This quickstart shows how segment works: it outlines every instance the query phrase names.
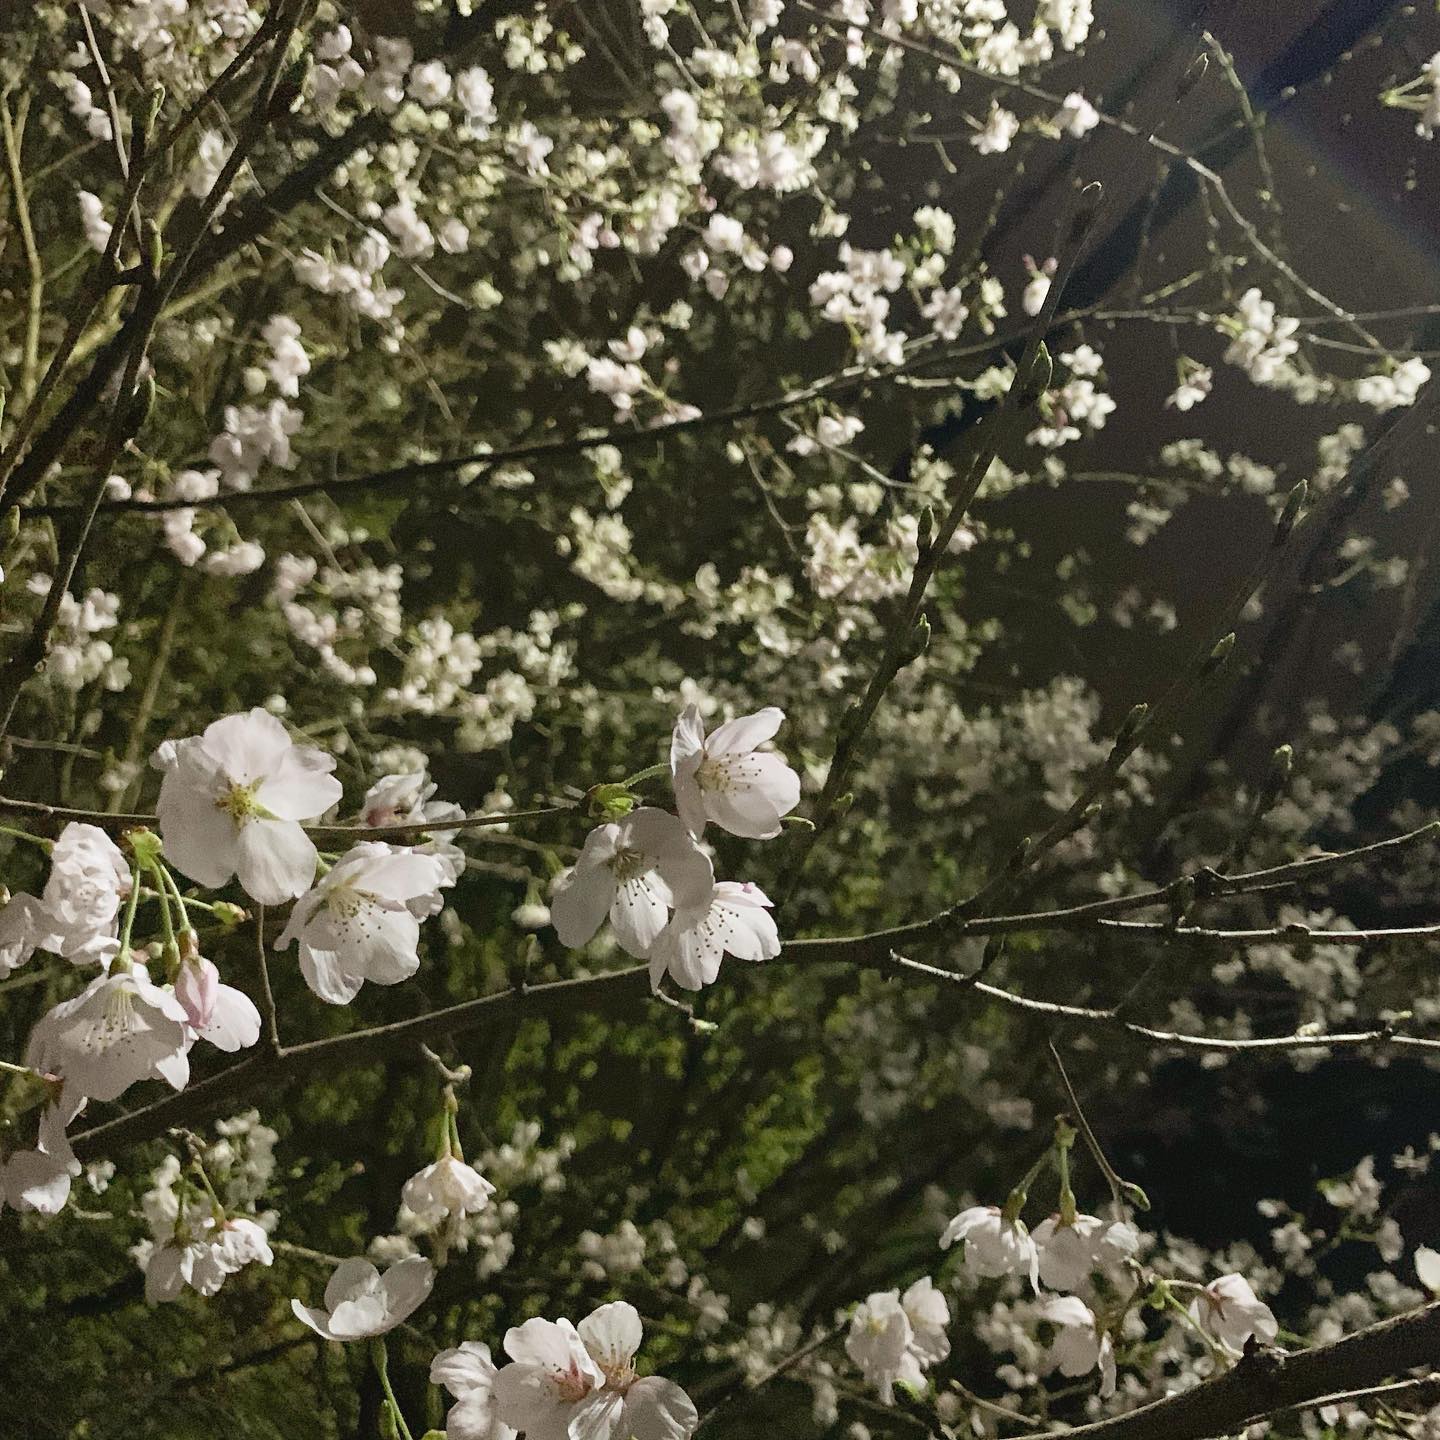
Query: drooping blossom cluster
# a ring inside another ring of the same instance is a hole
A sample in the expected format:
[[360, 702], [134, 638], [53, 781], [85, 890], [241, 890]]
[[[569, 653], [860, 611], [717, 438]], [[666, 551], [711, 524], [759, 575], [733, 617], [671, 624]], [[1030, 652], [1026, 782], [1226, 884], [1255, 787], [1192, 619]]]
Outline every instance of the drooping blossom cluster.
[[775, 706], [725, 723], [706, 735], [698, 707], [692, 704], [678, 717], [672, 737], [670, 767], [679, 816], [651, 807], [641, 807], [593, 829], [576, 864], [556, 882], [550, 911], [561, 942], [574, 948], [587, 944], [608, 917], [617, 940], [628, 953], [650, 962], [652, 987], [668, 975], [683, 989], [698, 990], [716, 979], [724, 954], [753, 961], [775, 958], [781, 948], [768, 897], [752, 883], [716, 882], [711, 860], [699, 843], [708, 822], [745, 838], [768, 839], [780, 834], [782, 818], [800, 801], [800, 778], [776, 753], [763, 749], [783, 723], [783, 713]]

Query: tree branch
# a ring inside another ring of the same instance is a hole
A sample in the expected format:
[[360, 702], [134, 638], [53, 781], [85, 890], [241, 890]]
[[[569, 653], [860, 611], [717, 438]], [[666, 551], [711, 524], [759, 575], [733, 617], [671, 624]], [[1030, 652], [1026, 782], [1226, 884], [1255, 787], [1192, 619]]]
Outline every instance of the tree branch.
[[1360, 1392], [1418, 1367], [1432, 1368], [1440, 1351], [1440, 1302], [1375, 1324], [1333, 1343], [1293, 1353], [1267, 1348], [1253, 1349], [1223, 1375], [1125, 1414], [1062, 1431], [1067, 1440], [1200, 1440], [1236, 1432], [1249, 1423], [1284, 1410], [1337, 1401], [1336, 1392]]

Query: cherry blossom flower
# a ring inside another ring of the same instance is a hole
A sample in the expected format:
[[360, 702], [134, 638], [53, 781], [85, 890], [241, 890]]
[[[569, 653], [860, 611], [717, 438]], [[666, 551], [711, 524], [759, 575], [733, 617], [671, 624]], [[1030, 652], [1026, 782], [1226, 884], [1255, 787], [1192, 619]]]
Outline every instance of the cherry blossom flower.
[[118, 918], [131, 888], [131, 871], [122, 853], [106, 833], [91, 824], [67, 823], [51, 850], [51, 869], [42, 896], [16, 895], [0, 911], [0, 976], [24, 964], [36, 950], [50, 951], [77, 964], [106, 964], [118, 950]]
[[70, 823], [60, 833], [51, 852], [51, 870], [41, 897], [50, 923], [51, 931], [40, 939], [40, 946], [78, 964], [106, 962], [118, 947], [117, 934], [120, 910], [131, 889], [131, 871], [124, 855], [105, 832], [90, 824]]
[[323, 1308], [306, 1306], [298, 1299], [291, 1299], [292, 1310], [296, 1317], [327, 1340], [348, 1341], [383, 1335], [405, 1321], [427, 1299], [434, 1282], [434, 1269], [427, 1259], [411, 1255], [392, 1264], [382, 1276], [373, 1264], [361, 1258], [346, 1259], [337, 1267], [326, 1287]]
[[151, 1247], [144, 1263], [146, 1301], [157, 1304], [177, 1299], [187, 1284], [204, 1297], [217, 1294], [227, 1277], [253, 1262], [268, 1266], [273, 1263], [273, 1253], [264, 1230], [254, 1220], [240, 1216], [217, 1222], [212, 1215], [189, 1214], [178, 1217], [171, 1237]]
[[498, 1372], [487, 1344], [467, 1340], [456, 1348], [446, 1350], [434, 1356], [429, 1374], [431, 1384], [446, 1387], [457, 1402], [447, 1413], [444, 1427], [446, 1440], [514, 1440], [516, 1431], [500, 1419], [493, 1385]]
[[867, 1383], [875, 1387], [883, 1404], [894, 1403], [893, 1387], [898, 1382], [918, 1389], [924, 1385], [923, 1370], [949, 1355], [949, 1342], [944, 1330], [950, 1320], [948, 1304], [927, 1275], [910, 1286], [902, 1297], [898, 1290], [873, 1293], [853, 1312], [845, 1350], [860, 1369]]
[[1128, 1222], [1109, 1223], [1096, 1216], [1079, 1214], [1069, 1226], [1062, 1223], [1059, 1216], [1051, 1216], [1035, 1228], [1032, 1238], [1039, 1253], [1038, 1274], [1044, 1284], [1056, 1290], [1084, 1293], [1090, 1288], [1093, 1275], [1099, 1272], [1114, 1285], [1123, 1277], [1125, 1261], [1138, 1252], [1139, 1234]]
[[900, 1303], [898, 1290], [873, 1293], [853, 1313], [845, 1347], [847, 1355], [859, 1368], [866, 1383], [876, 1389], [882, 1402], [889, 1405], [894, 1403], [894, 1385], [898, 1382], [918, 1389], [924, 1382], [918, 1361], [911, 1350], [912, 1327]]
[[218, 968], [207, 958], [192, 953], [184, 958], [174, 984], [175, 997], [186, 1013], [188, 1024], [195, 1034], [229, 1053], [254, 1045], [259, 1037], [261, 1020], [256, 1006], [243, 992], [220, 981]]
[[945, 1328], [950, 1324], [949, 1308], [943, 1294], [936, 1289], [930, 1277], [926, 1276], [913, 1283], [901, 1297], [901, 1304], [910, 1321], [913, 1333], [912, 1348], [923, 1368], [940, 1362], [948, 1356], [950, 1347]]
[[27, 1050], [27, 1063], [38, 1071], [63, 1076], [70, 1096], [83, 1095], [106, 1101], [117, 1099], [131, 1085], [150, 1078], [162, 1078], [175, 1089], [183, 1089], [189, 1078], [188, 1050], [192, 1041], [187, 1014], [172, 992], [151, 983], [144, 966], [134, 965], [99, 976], [77, 995], [55, 1006], [34, 1027]]
[[1069, 1377], [1079, 1377], [1099, 1368], [1101, 1376], [1100, 1395], [1106, 1398], [1114, 1394], [1116, 1377], [1113, 1346], [1108, 1333], [1101, 1333], [1095, 1316], [1079, 1297], [1067, 1295], [1049, 1298], [1040, 1307], [1040, 1318], [1055, 1328], [1047, 1356], [1050, 1367]]
[[983, 1278], [995, 1278], [1016, 1274], [1028, 1274], [1033, 1286], [1038, 1286], [1038, 1253], [1035, 1242], [1020, 1220], [1007, 1222], [998, 1206], [975, 1206], [962, 1211], [949, 1222], [940, 1239], [941, 1248], [947, 1248], [957, 1240], [964, 1242], [964, 1264], [972, 1273]]
[[[423, 769], [416, 772], [385, 775], [367, 791], [361, 806], [360, 823], [369, 827], [458, 819], [464, 816], [464, 809], [454, 803], [430, 799], [437, 787]], [[417, 853], [432, 855], [441, 863], [446, 877], [440, 881], [441, 888], [450, 888], [466, 871], [466, 858], [463, 851], [448, 834], [442, 832], [414, 849]], [[437, 913], [443, 908], [443, 899], [437, 891], [411, 902], [410, 909], [420, 920]]]
[[1191, 1303], [1190, 1314], [1197, 1324], [1227, 1352], [1236, 1356], [1243, 1354], [1246, 1342], [1252, 1335], [1264, 1344], [1274, 1342], [1278, 1332], [1277, 1322], [1270, 1308], [1256, 1296], [1248, 1281], [1241, 1275], [1233, 1273], [1221, 1277], [1204, 1287]]
[[756, 962], [774, 958], [781, 950], [777, 927], [769, 912], [770, 900], [754, 883], [716, 882], [709, 895], [694, 905], [679, 905], [650, 950], [650, 975], [652, 988], [657, 988], [667, 971], [680, 987], [694, 992], [716, 980], [723, 955]]
[[68, 1200], [72, 1181], [82, 1170], [66, 1136], [66, 1124], [84, 1107], [82, 1100], [46, 1106], [40, 1117], [36, 1145], [33, 1149], [15, 1150], [0, 1166], [0, 1209], [7, 1203], [16, 1210], [31, 1211], [47, 1216], [58, 1214]]
[[500, 1418], [532, 1440], [688, 1440], [698, 1424], [698, 1412], [682, 1388], [658, 1376], [636, 1379], [633, 1360], [643, 1335], [640, 1317], [632, 1305], [622, 1301], [601, 1306], [576, 1327], [564, 1318], [556, 1322], [535, 1318], [507, 1331], [504, 1344], [512, 1362], [499, 1370], [493, 1382]]
[[645, 958], [668, 921], [669, 907], [697, 906], [713, 887], [713, 867], [682, 822], [673, 815], [654, 808], [640, 808], [618, 822], [604, 824], [591, 831], [576, 865], [559, 878], [551, 902], [552, 919], [561, 942], [572, 949], [582, 946], [592, 938], [608, 914], [620, 945], [638, 958]]
[[413, 912], [414, 901], [429, 899], [446, 880], [447, 872], [437, 857], [376, 842], [359, 842], [296, 904], [274, 948], [282, 950], [298, 939], [301, 971], [313, 992], [330, 1004], [349, 1004], [366, 980], [383, 985], [397, 984], [417, 972], [420, 921]]
[[779, 755], [757, 748], [772, 739], [785, 719], [783, 710], [773, 706], [725, 723], [705, 737], [698, 706], [690, 705], [682, 712], [674, 728], [671, 749], [671, 765], [678, 813], [698, 839], [709, 819], [734, 835], [756, 839], [772, 838], [781, 831], [781, 817], [794, 809], [800, 798], [800, 778]]
[[1100, 117], [1097, 108], [1079, 91], [1073, 91], [1066, 95], [1060, 107], [1052, 118], [1052, 125], [1074, 138], [1081, 138], [1099, 123]]
[[39, 939], [48, 931], [48, 915], [43, 904], [37, 897], [26, 894], [17, 894], [0, 911], [0, 977], [5, 975], [25, 964], [39, 947]]
[[1440, 1253], [1430, 1247], [1420, 1246], [1415, 1252], [1414, 1263], [1417, 1276], [1424, 1287], [1433, 1294], [1440, 1293]]
[[476, 1213], [485, 1208], [496, 1187], [462, 1160], [448, 1154], [413, 1175], [402, 1188], [402, 1203], [425, 1224], [434, 1224], [450, 1216], [456, 1217]]
[[235, 875], [248, 894], [261, 904], [276, 905], [303, 894], [314, 878], [317, 850], [298, 822], [320, 815], [340, 798], [341, 787], [331, 774], [333, 758], [316, 749], [296, 746], [279, 720], [259, 707], [214, 721], [201, 736], [182, 739], [156, 753], [165, 770], [157, 806], [166, 855], [177, 868], [200, 884], [217, 888]]

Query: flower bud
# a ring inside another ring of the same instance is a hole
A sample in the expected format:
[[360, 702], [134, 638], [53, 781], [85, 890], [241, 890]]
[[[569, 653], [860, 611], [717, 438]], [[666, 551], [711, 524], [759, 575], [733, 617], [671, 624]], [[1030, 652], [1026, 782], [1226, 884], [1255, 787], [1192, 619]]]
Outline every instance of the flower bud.
[[1299, 519], [1308, 493], [1308, 482], [1302, 478], [1289, 492], [1275, 528], [1273, 539], [1273, 545], [1278, 548], [1287, 542]]
[[210, 959], [199, 957], [182, 965], [174, 983], [175, 998], [185, 1011], [191, 1025], [197, 1029], [204, 1029], [213, 1018], [220, 982], [218, 969]]
[[1216, 643], [1200, 670], [1201, 677], [1208, 677], [1220, 669], [1226, 662], [1234, 648], [1237, 639], [1233, 631], [1223, 636]]

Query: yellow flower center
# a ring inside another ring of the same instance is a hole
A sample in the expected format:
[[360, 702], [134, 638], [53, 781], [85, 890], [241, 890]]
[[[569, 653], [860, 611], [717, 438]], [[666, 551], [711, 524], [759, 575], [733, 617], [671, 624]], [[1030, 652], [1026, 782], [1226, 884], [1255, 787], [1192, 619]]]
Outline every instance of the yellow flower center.
[[256, 802], [256, 796], [261, 782], [257, 780], [245, 785], [234, 783], [215, 801], [216, 807], [227, 812], [237, 825], [242, 825], [259, 812], [260, 808]]

